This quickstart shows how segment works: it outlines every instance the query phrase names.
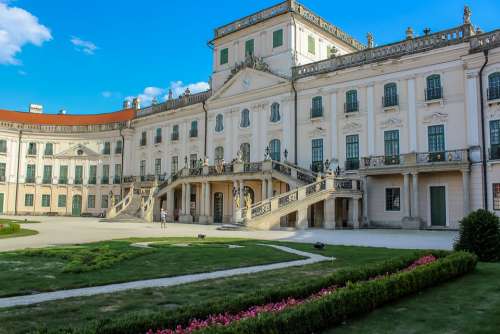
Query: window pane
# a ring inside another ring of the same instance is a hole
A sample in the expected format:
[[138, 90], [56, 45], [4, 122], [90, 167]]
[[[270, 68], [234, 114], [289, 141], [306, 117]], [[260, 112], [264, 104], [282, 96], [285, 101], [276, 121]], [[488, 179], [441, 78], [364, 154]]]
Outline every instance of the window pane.
[[223, 65], [228, 63], [228, 50], [227, 48], [220, 50], [220, 65]]
[[245, 56], [253, 55], [254, 53], [254, 40], [252, 39], [245, 41]]
[[308, 49], [309, 53], [314, 54], [315, 54], [315, 40], [313, 36], [308, 36]]
[[400, 189], [398, 188], [387, 188], [386, 191], [386, 211], [400, 211]]
[[280, 161], [281, 151], [281, 145], [280, 140], [276, 139], [274, 139], [270, 141], [270, 151], [271, 159], [276, 161]]
[[429, 152], [444, 152], [445, 150], [444, 125], [438, 125], [434, 126], [429, 126], [428, 129], [428, 144]]
[[273, 48], [279, 47], [283, 45], [283, 31], [281, 28], [280, 30], [274, 31], [273, 34]]

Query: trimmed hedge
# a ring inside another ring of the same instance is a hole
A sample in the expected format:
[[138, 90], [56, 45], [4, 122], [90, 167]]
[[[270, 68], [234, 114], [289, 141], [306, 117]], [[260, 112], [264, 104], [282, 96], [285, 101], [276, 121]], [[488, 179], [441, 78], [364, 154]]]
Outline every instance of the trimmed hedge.
[[301, 282], [273, 288], [259, 290], [237, 297], [230, 297], [213, 300], [208, 302], [184, 306], [171, 311], [153, 312], [149, 311], [128, 313], [120, 317], [97, 321], [84, 328], [68, 328], [55, 331], [42, 330], [38, 333], [112, 334], [131, 334], [146, 333], [149, 329], [166, 328], [174, 328], [178, 325], [186, 326], [193, 318], [202, 319], [210, 315], [228, 312], [235, 313], [256, 305], [261, 305], [282, 300], [289, 297], [298, 298], [305, 298], [319, 291], [323, 288], [335, 285], [344, 285], [348, 282], [362, 281], [373, 277], [405, 268], [421, 256], [431, 253], [438, 258], [447, 256], [450, 252], [442, 251], [420, 251], [411, 256], [402, 257], [374, 264], [341, 269], [331, 274], [306, 283]]
[[1, 225], [0, 230], [0, 235], [5, 235], [12, 234], [20, 232], [21, 228], [20, 224], [14, 223], [3, 223], [5, 224], [0, 224]]
[[332, 294], [311, 302], [287, 309], [279, 313], [263, 313], [255, 318], [251, 318], [236, 322], [226, 327], [220, 326], [206, 328], [196, 332], [200, 334], [272, 334], [276, 333], [299, 334], [307, 334], [322, 331], [340, 323], [348, 317], [366, 313], [382, 305], [468, 273], [476, 267], [477, 257], [467, 252], [458, 252], [444, 258], [439, 259], [435, 262], [406, 272], [402, 272], [380, 279], [347, 284], [345, 288], [340, 289]]

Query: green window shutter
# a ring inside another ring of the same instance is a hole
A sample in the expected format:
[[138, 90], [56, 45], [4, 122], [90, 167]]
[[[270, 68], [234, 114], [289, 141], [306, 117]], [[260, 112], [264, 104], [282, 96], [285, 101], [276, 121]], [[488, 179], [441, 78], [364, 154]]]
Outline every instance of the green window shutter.
[[309, 53], [314, 54], [315, 54], [315, 40], [313, 36], [308, 36], [308, 49]]
[[66, 207], [66, 195], [59, 195], [58, 198], [58, 207]]
[[33, 206], [33, 194], [26, 194], [25, 197], [25, 206], [29, 207]]
[[254, 53], [254, 40], [252, 39], [245, 41], [245, 56], [253, 55]]
[[50, 207], [50, 195], [45, 194], [43, 195], [42, 196], [42, 207]]
[[283, 45], [283, 31], [284, 30], [280, 29], [273, 32], [273, 48], [275, 48], [279, 47]]
[[229, 51], [227, 48], [220, 50], [220, 65], [223, 65], [228, 63], [228, 59]]

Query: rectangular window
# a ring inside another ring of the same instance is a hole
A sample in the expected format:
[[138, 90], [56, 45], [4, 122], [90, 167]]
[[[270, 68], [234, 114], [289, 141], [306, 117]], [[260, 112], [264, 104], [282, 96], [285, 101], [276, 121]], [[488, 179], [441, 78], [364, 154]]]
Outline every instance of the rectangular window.
[[66, 195], [59, 195], [58, 198], [58, 207], [61, 208], [66, 207], [67, 199]]
[[191, 138], [195, 138], [198, 137], [198, 122], [196, 121], [192, 121], [191, 123], [190, 136]]
[[490, 121], [490, 159], [492, 160], [496, 160], [500, 159], [500, 120], [492, 120], [494, 121]]
[[121, 180], [122, 166], [121, 164], [115, 164], [114, 174], [114, 178], [113, 183], [116, 184], [121, 184]]
[[493, 209], [496, 210], [500, 210], [500, 183], [494, 183], [493, 186]]
[[317, 96], [312, 99], [312, 105], [311, 114], [311, 118], [322, 117], [323, 115], [323, 109], [322, 98], [321, 96]]
[[157, 144], [162, 142], [162, 130], [161, 128], [157, 128], [156, 131], [155, 139], [155, 143]]
[[141, 160], [140, 163], [140, 172], [141, 180], [143, 180], [143, 182], [146, 174], [146, 160]]
[[36, 167], [34, 164], [31, 164], [27, 165], [26, 179], [26, 183], [35, 183], [35, 173]]
[[190, 154], [190, 168], [196, 168], [197, 164], [197, 154]]
[[34, 199], [34, 195], [32, 194], [25, 194], [25, 206], [28, 207], [32, 207], [33, 205]]
[[141, 135], [140, 145], [143, 146], [145, 146], [147, 143], [147, 134], [146, 132], [142, 132]]
[[429, 126], [428, 129], [428, 149], [430, 153], [441, 153], [445, 152], [445, 142], [444, 125], [436, 125], [434, 126]]
[[108, 207], [108, 195], [102, 195], [101, 198], [101, 208], [103, 209], [107, 209]]
[[96, 199], [95, 195], [88, 195], [87, 206], [88, 208], [93, 209], [95, 208], [95, 199]]
[[48, 165], [44, 166], [43, 178], [42, 182], [44, 183], [42, 184], [51, 184], [52, 182], [52, 166]]
[[121, 154], [123, 149], [123, 143], [120, 139], [119, 141], [117, 141], [115, 149], [115, 154]]
[[5, 182], [6, 178], [5, 175], [6, 177], [6, 163], [0, 163], [0, 182]]
[[7, 144], [6, 140], [0, 140], [0, 153], [6, 153], [7, 151]]
[[51, 143], [46, 143], [45, 148], [44, 155], [47, 156], [52, 156], [53, 154], [53, 144]]
[[178, 156], [173, 156], [171, 162], [171, 174], [173, 174], [177, 173], [178, 169]]
[[31, 143], [28, 144], [28, 155], [35, 155], [37, 154], [36, 143], [31, 142]]
[[75, 178], [74, 183], [77, 184], [82, 184], [83, 182], [83, 167], [82, 165], [78, 165], [76, 166], [75, 167]]
[[252, 39], [245, 41], [245, 57], [249, 56], [254, 55], [254, 40]]
[[171, 140], [174, 141], [180, 140], [179, 139], [179, 127], [178, 125], [174, 125], [172, 128]]
[[349, 135], [347, 136], [346, 137], [346, 170], [355, 170], [359, 168], [359, 136], [357, 135]]
[[157, 176], [161, 175], [161, 159], [159, 158], [155, 160], [155, 175]]
[[273, 32], [273, 48], [275, 48], [279, 47], [283, 45], [283, 31], [284, 30], [280, 29]]
[[59, 184], [67, 184], [68, 182], [68, 166], [66, 165], [62, 165], [61, 167], [60, 165], [59, 178]]
[[97, 174], [97, 166], [95, 165], [91, 165], [89, 169], [89, 184], [96, 184]]
[[386, 211], [400, 211], [400, 188], [386, 188]]
[[322, 172], [323, 170], [323, 139], [313, 139], [312, 142], [312, 163], [311, 170], [315, 172]]
[[399, 130], [393, 130], [389, 131], [384, 131], [384, 139], [385, 159], [385, 164], [390, 165], [399, 164]]
[[46, 194], [43, 194], [42, 197], [42, 207], [50, 207], [50, 195]]
[[228, 63], [228, 60], [229, 52], [228, 48], [225, 48], [220, 51], [220, 65], [223, 65]]
[[110, 146], [111, 148], [110, 142], [105, 142], [104, 145], [103, 150], [103, 154], [106, 155], [110, 155], [110, 150], [111, 152]]
[[102, 168], [102, 177], [101, 184], [109, 184], [109, 172], [110, 170], [109, 165], [103, 165]]
[[314, 55], [316, 50], [315, 49], [315, 38], [311, 35], [309, 35], [308, 38], [308, 49], [309, 53]]

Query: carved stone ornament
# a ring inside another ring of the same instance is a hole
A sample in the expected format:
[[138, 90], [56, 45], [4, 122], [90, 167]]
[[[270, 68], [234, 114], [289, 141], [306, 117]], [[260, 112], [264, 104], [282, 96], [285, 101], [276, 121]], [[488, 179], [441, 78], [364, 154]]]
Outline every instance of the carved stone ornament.
[[[251, 54], [246, 57], [244, 61], [235, 65], [235, 66], [231, 71], [231, 73], [226, 81], [226, 83], [234, 77], [237, 73], [246, 68], [249, 68], [260, 71], [267, 72], [271, 73], [269, 65], [265, 63], [262, 57], [258, 57], [254, 55]], [[245, 79], [243, 83], [245, 86]], [[250, 84], [250, 82], [248, 82], [248, 87]]]
[[385, 129], [386, 128], [396, 128], [403, 127], [403, 122], [401, 119], [397, 118], [390, 118], [385, 120], [380, 123], [380, 126]]
[[345, 133], [356, 132], [360, 131], [362, 129], [362, 125], [360, 123], [354, 122], [349, 122], [351, 123], [346, 123], [343, 128], [343, 132]]
[[424, 117], [423, 122], [425, 124], [443, 123], [447, 121], [448, 119], [448, 114], [440, 112], [434, 112], [434, 113], [428, 116]]

